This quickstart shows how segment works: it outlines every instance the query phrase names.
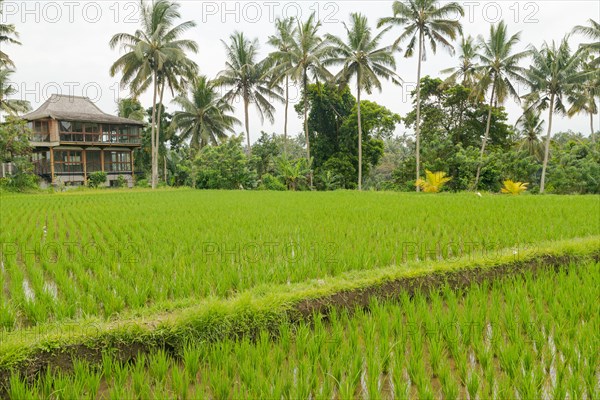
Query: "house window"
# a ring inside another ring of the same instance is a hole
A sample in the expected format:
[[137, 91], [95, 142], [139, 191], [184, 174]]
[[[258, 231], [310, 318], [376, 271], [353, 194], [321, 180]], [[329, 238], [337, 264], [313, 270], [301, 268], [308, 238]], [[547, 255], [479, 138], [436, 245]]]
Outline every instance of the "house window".
[[83, 168], [81, 152], [80, 150], [57, 150], [54, 152], [55, 172], [58, 173], [83, 173]]
[[131, 160], [129, 151], [111, 151], [105, 153], [105, 167], [106, 171], [113, 172], [131, 172]]
[[30, 135], [31, 136], [30, 140], [36, 142], [45, 142], [49, 141], [49, 121], [32, 121], [27, 124], [29, 129], [31, 130]]
[[59, 124], [61, 133], [66, 132], [71, 132], [72, 130], [72, 123], [69, 121], [60, 121]]

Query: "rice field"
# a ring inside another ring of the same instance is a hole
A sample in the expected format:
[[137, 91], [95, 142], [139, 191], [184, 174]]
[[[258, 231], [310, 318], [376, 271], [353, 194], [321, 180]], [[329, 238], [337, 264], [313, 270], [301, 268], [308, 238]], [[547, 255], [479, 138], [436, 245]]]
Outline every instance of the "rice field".
[[507, 248], [521, 249], [535, 247], [537, 243], [600, 234], [600, 200], [598, 196], [511, 196], [462, 194], [425, 195], [393, 193], [322, 192], [318, 193], [231, 192], [180, 190], [157, 191], [108, 191], [31, 195], [0, 195], [0, 241], [2, 245], [0, 261], [0, 330], [12, 331], [48, 322], [75, 320], [89, 316], [112, 318], [127, 310], [143, 309], [150, 305], [212, 297], [226, 298], [250, 288], [328, 278], [347, 271], [371, 269], [393, 265], [401, 266], [410, 261], [451, 260], [474, 256], [494, 257], [497, 250]]
[[49, 369], [28, 384], [16, 372], [10, 379], [8, 393], [11, 398], [98, 398], [105, 399], [140, 398], [199, 398], [222, 399], [240, 398], [387, 399], [457, 399], [594, 399], [600, 396], [599, 362], [600, 352], [600, 304], [598, 300], [600, 284], [600, 264], [595, 261], [552, 270], [472, 286], [461, 293], [446, 288], [426, 294], [405, 295], [394, 301], [380, 302], [372, 301], [367, 309], [361, 308], [350, 312], [333, 310], [327, 319], [315, 314], [311, 321], [297, 325], [282, 324], [275, 336], [263, 331], [253, 341], [248, 337], [211, 343], [191, 343], [171, 353], [160, 349], [127, 363], [116, 362], [111, 353], [106, 353], [98, 365], [76, 360], [72, 373]]

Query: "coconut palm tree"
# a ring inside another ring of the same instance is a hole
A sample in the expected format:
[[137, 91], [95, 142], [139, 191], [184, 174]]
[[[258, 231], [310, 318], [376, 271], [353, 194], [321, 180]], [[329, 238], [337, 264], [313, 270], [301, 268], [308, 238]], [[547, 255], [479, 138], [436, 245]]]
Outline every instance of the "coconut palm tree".
[[280, 88], [272, 85], [269, 76], [271, 60], [267, 59], [258, 62], [258, 40], [248, 40], [242, 32], [235, 32], [230, 37], [230, 44], [223, 42], [226, 50], [226, 69], [220, 72], [218, 79], [219, 84], [229, 89], [223, 98], [230, 103], [240, 97], [244, 104], [245, 126], [247, 142], [247, 153], [251, 151], [249, 124], [249, 105], [253, 103], [262, 121], [266, 118], [273, 123], [275, 107], [271, 104], [273, 99], [283, 101]]
[[152, 0], [149, 4], [141, 0], [140, 5], [140, 13], [141, 29], [136, 30], [135, 34], [120, 33], [113, 36], [110, 42], [111, 48], [120, 47], [125, 53], [111, 66], [110, 73], [114, 77], [119, 71], [122, 75], [120, 87], [129, 89], [133, 96], [138, 96], [152, 86], [153, 96], [151, 127], [152, 166], [152, 187], [156, 188], [158, 180], [158, 145], [159, 139], [157, 125], [157, 98], [163, 91], [167, 81], [172, 81], [172, 74], [177, 74], [181, 70], [177, 66], [183, 65], [188, 66], [193, 65], [186, 55], [186, 50], [196, 53], [198, 49], [195, 41], [181, 39], [182, 34], [195, 26], [194, 21], [188, 21], [175, 26], [180, 17], [179, 4], [173, 1], [165, 0]]
[[580, 69], [585, 53], [579, 52], [572, 53], [568, 43], [568, 34], [557, 46], [554, 41], [550, 44], [544, 43], [540, 49], [530, 46], [533, 63], [527, 72], [527, 78], [532, 92], [524, 96], [531, 108], [542, 110], [548, 108], [548, 124], [540, 185], [540, 193], [544, 193], [546, 172], [549, 155], [549, 149], [552, 130], [552, 118], [554, 114], [566, 114], [566, 102], [570, 93], [579, 85], [584, 83], [597, 71], [583, 72]]
[[180, 95], [172, 101], [181, 107], [183, 111], [176, 111], [173, 116], [172, 125], [173, 129], [178, 130], [182, 139], [190, 141], [190, 146], [195, 153], [208, 144], [217, 145], [223, 140], [227, 138], [227, 133], [232, 132], [235, 125], [241, 122], [232, 115], [234, 108], [223, 99], [216, 87], [216, 83], [203, 76], [199, 76], [189, 96]]
[[288, 113], [289, 103], [289, 81], [290, 77], [288, 73], [291, 66], [290, 52], [294, 36], [296, 31], [294, 19], [292, 17], [283, 19], [277, 18], [275, 22], [276, 28], [276, 34], [268, 37], [268, 44], [277, 49], [268, 56], [272, 59], [273, 70], [272, 77], [274, 84], [280, 84], [284, 80], [285, 92], [284, 131], [284, 149], [287, 142]]
[[371, 95], [373, 87], [381, 91], [380, 77], [398, 83], [399, 79], [395, 71], [395, 59], [393, 54], [394, 50], [393, 46], [380, 47], [382, 36], [392, 27], [388, 27], [376, 35], [372, 33], [365, 16], [358, 13], [351, 13], [351, 27], [344, 25], [347, 37], [346, 42], [338, 37], [327, 34], [327, 40], [332, 44], [332, 57], [326, 61], [326, 65], [342, 65], [342, 69], [335, 78], [341, 85], [347, 85], [351, 79], [356, 78], [358, 130], [358, 191], [362, 190], [362, 138], [361, 115], [361, 90]]
[[[588, 51], [592, 54], [600, 55], [600, 23], [591, 19], [588, 20], [590, 26], [583, 26], [579, 25], [574, 27], [573, 32], [576, 33], [581, 34], [596, 41], [592, 42], [583, 44], [580, 46], [582, 50]], [[592, 66], [597, 67], [600, 65], [600, 57], [597, 56], [592, 62]]]
[[[402, 42], [408, 41], [405, 57], [411, 57], [414, 53], [415, 45], [418, 46], [417, 54], [418, 58], [416, 89], [416, 116], [415, 127], [416, 149], [416, 180], [420, 180], [420, 90], [421, 68], [422, 61], [426, 61], [426, 43], [428, 42], [434, 55], [439, 44], [453, 52], [454, 49], [450, 41], [455, 39], [458, 33], [462, 33], [462, 27], [459, 21], [451, 18], [464, 15], [464, 9], [456, 2], [442, 4], [437, 0], [408, 0], [406, 1], [395, 1], [392, 6], [393, 16], [380, 19], [378, 23], [378, 28], [384, 25], [401, 26], [404, 30], [394, 43], [395, 48]], [[416, 190], [420, 192], [420, 187], [416, 185]]]
[[519, 101], [519, 96], [515, 87], [515, 82], [526, 82], [523, 76], [524, 70], [519, 64], [529, 53], [528, 51], [514, 52], [514, 47], [520, 42], [520, 32], [509, 37], [505, 23], [501, 21], [496, 25], [491, 25], [488, 39], [478, 35], [479, 49], [477, 56], [479, 63], [477, 71], [480, 75], [480, 80], [476, 90], [482, 95], [491, 88], [486, 128], [483, 136], [478, 165], [473, 189], [476, 190], [479, 180], [491, 124], [492, 109], [495, 105], [503, 103], [508, 95]]
[[542, 161], [543, 157], [543, 145], [539, 138], [542, 135], [544, 122], [541, 118], [540, 110], [528, 109], [526, 108], [521, 116], [517, 121], [517, 126], [521, 134], [521, 138], [518, 142], [518, 150], [522, 150], [525, 149], [530, 156], [534, 156], [538, 161]]
[[592, 76], [581, 83], [575, 86], [574, 90], [569, 97], [569, 101], [572, 105], [567, 113], [569, 117], [579, 113], [584, 112], [588, 114], [590, 119], [590, 128], [592, 141], [595, 137], [594, 124], [594, 115], [598, 113], [598, 106], [595, 99], [600, 96], [600, 72], [594, 65], [595, 60], [584, 55], [583, 57], [585, 61], [582, 62], [581, 71], [587, 74], [592, 74]]
[[17, 89], [11, 84], [10, 75], [15, 71], [7, 69], [0, 68], [0, 112], [5, 112], [10, 115], [16, 116], [20, 114], [32, 110], [29, 102], [25, 100], [9, 99], [9, 97], [17, 93]]
[[[18, 41], [19, 35], [14, 24], [6, 24], [0, 23], [0, 67], [12, 68], [16, 67], [14, 63], [10, 58], [3, 50], [7, 44], [13, 44], [20, 45], [22, 44]], [[2, 16], [3, 14], [3, 8], [2, 4], [5, 0], [0, 0], [0, 21], [4, 20]]]
[[[308, 98], [307, 93], [309, 81], [311, 77], [315, 80], [323, 79], [328, 80], [332, 78], [332, 74], [328, 71], [324, 65], [324, 60], [329, 56], [331, 49], [327, 41], [319, 36], [319, 31], [321, 23], [315, 21], [315, 15], [313, 12], [305, 22], [297, 21], [297, 26], [291, 41], [289, 55], [289, 66], [280, 68], [279, 74], [285, 74], [289, 75], [291, 79], [302, 86], [303, 94], [304, 129], [306, 144], [306, 154], [307, 160], [310, 165], [310, 144], [308, 130]], [[310, 176], [312, 187], [312, 173]]]
[[475, 87], [478, 81], [477, 76], [477, 68], [476, 57], [479, 49], [479, 45], [471, 35], [462, 38], [459, 47], [459, 63], [456, 67], [452, 67], [442, 70], [441, 73], [451, 75], [446, 78], [445, 83], [452, 84], [460, 83], [461, 85], [471, 89]]

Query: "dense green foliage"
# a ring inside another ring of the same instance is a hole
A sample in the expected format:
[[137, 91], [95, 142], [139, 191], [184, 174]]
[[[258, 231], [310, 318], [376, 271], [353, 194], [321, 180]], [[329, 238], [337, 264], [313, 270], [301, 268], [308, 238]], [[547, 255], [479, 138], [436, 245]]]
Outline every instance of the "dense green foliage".
[[89, 187], [93, 188], [97, 188], [106, 184], [107, 179], [107, 175], [105, 172], [99, 171], [95, 171], [97, 172], [90, 173], [88, 179], [88, 183]]
[[23, 191], [36, 189], [38, 184], [38, 177], [33, 174], [33, 167], [29, 157], [31, 153], [31, 149], [28, 138], [30, 133], [25, 122], [14, 117], [8, 117], [6, 121], [0, 125], [0, 163], [11, 163], [13, 169], [12, 173], [0, 179], [0, 189], [11, 191]]

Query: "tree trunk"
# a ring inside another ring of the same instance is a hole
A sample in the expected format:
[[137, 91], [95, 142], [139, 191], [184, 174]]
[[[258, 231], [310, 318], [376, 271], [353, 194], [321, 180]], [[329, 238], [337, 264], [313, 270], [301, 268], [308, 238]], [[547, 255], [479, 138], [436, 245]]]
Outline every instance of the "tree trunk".
[[495, 76], [492, 85], [492, 90], [489, 105], [488, 115], [487, 119], [486, 128], [482, 142], [482, 147], [481, 147], [479, 163], [478, 163], [474, 185], [473, 186], [473, 190], [477, 190], [483, 161], [483, 158], [489, 134], [491, 123], [491, 117], [494, 98], [495, 92], [496, 80]]
[[244, 97], [243, 102], [244, 100], [245, 121], [245, 127], [247, 139], [247, 153], [249, 156], [251, 149], [250, 145], [249, 128], [249, 109], [248, 111], [249, 105], [248, 97], [245, 91], [244, 93]]
[[593, 120], [593, 116], [594, 114], [590, 112], [589, 114], [590, 116], [590, 123], [591, 135], [591, 139], [592, 143], [595, 143], [594, 127]]
[[545, 146], [544, 157], [542, 171], [540, 186], [540, 194], [543, 194], [545, 189], [545, 179], [547, 166], [549, 155], [549, 151], [551, 135], [552, 123], [553, 112], [555, 96], [554, 94], [551, 95], [549, 111], [548, 126], [546, 141]]
[[167, 165], [166, 154], [163, 158], [163, 178], [165, 183], [167, 183]]
[[153, 96], [152, 115], [151, 138], [151, 183], [152, 189], [156, 189], [158, 178], [158, 171], [157, 160], [155, 154], [155, 149], [156, 145], [155, 141], [156, 119], [156, 109], [157, 93], [158, 89], [157, 84], [157, 73], [158, 72], [154, 71], [153, 78]]
[[163, 106], [163, 100], [165, 85], [164, 81], [160, 88], [159, 102], [159, 106], [157, 112], [156, 138], [155, 141], [155, 151], [157, 163], [157, 183], [158, 181], [158, 160], [159, 156], [160, 138], [160, 134], [161, 122]]
[[[304, 125], [306, 145], [307, 163], [310, 164], [310, 147], [308, 125], [308, 96], [307, 89], [308, 84], [307, 71], [305, 68], [303, 78], [304, 100]], [[313, 181], [312, 168], [308, 168], [310, 169], [309, 176], [309, 184], [312, 189]]]
[[[416, 115], [415, 127], [416, 147], [416, 183], [420, 178], [420, 89], [421, 67], [422, 59], [423, 37], [423, 33], [424, 32], [420, 31], [419, 40], [418, 58], [417, 81], [417, 96], [416, 100], [417, 104]], [[416, 191], [420, 193], [420, 186], [416, 185]]]
[[289, 78], [286, 74], [285, 85], [286, 85], [285, 98], [285, 104], [284, 125], [284, 151], [286, 146], [287, 138], [288, 115], [289, 99]]
[[362, 137], [361, 116], [361, 111], [360, 96], [361, 92], [360, 87], [360, 72], [358, 72], [357, 79], [357, 100], [358, 132], [358, 190], [361, 191], [362, 189]]

